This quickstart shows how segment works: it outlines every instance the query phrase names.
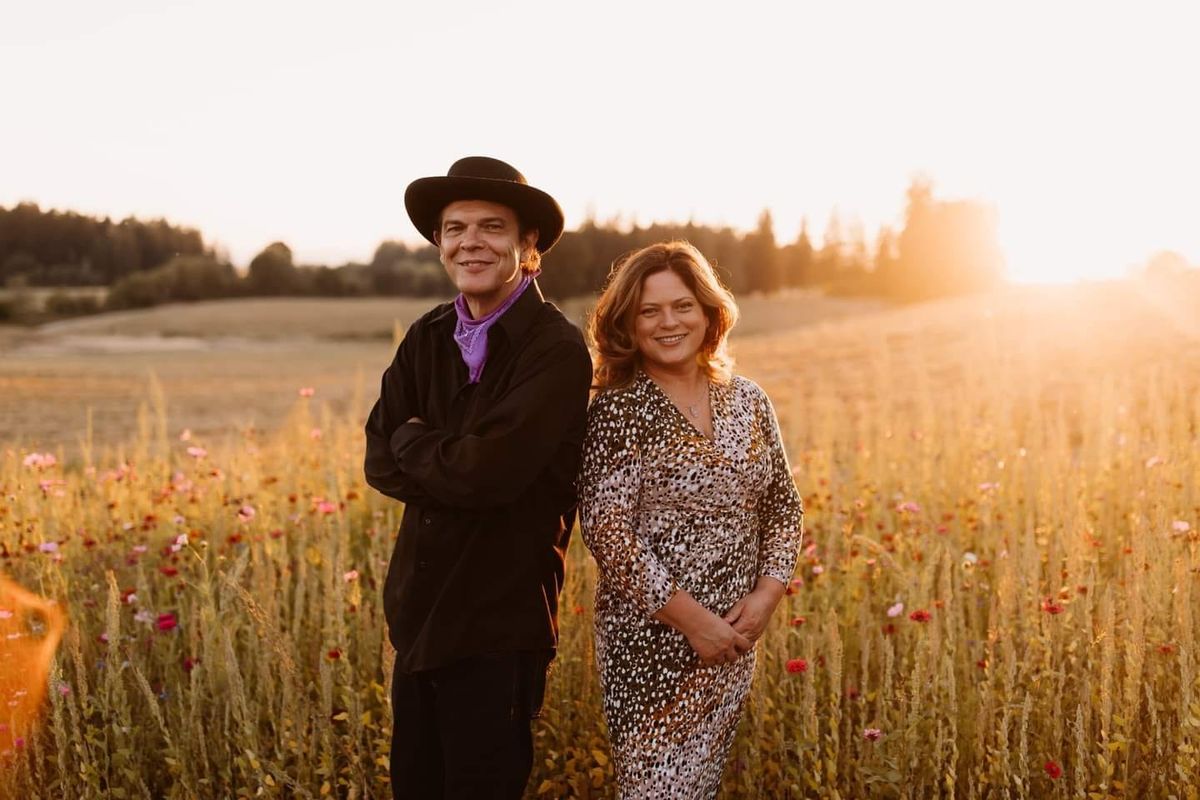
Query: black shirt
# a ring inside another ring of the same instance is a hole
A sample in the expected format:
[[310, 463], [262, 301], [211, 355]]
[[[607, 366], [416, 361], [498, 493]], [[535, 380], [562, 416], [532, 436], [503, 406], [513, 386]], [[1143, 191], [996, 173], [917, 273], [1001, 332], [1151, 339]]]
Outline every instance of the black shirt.
[[452, 303], [441, 304], [411, 325], [382, 379], [380, 396], [366, 423], [365, 476], [369, 485], [406, 505], [384, 587], [384, 608], [399, 667], [405, 672], [428, 669], [479, 653], [554, 648], [557, 642], [557, 608], [564, 572], [564, 557], [575, 514], [575, 480], [579, 467], [591, 374], [591, 360], [580, 333], [553, 305], [545, 301], [534, 282], [488, 331], [488, 357], [479, 384], [469, 384], [467, 368], [453, 337], [457, 317]]

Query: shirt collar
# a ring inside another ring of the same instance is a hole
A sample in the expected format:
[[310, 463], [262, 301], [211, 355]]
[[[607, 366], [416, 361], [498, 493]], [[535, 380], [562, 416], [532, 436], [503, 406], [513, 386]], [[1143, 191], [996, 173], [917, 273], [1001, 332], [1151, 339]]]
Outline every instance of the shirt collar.
[[495, 326], [503, 329], [509, 341], [517, 341], [523, 336], [533, 323], [545, 301], [538, 284], [536, 278], [516, 302], [496, 321]]

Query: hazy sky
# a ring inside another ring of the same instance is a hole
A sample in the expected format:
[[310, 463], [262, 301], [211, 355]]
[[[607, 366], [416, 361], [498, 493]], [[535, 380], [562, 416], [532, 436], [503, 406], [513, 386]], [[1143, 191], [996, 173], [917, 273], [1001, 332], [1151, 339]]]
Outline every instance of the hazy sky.
[[779, 239], [792, 239], [804, 214], [818, 239], [832, 210], [861, 219], [871, 237], [879, 224], [901, 222], [905, 188], [916, 172], [931, 176], [939, 197], [984, 199], [996, 205], [1012, 275], [1019, 279], [1110, 275], [1167, 247], [1200, 263], [1200, 46], [1192, 3], [724, 2], [707, 12], [696, 2], [327, 2], [112, 0], [105, 2], [6, 3], [0, 14], [0, 72], [4, 81], [0, 150], [0, 205], [24, 200], [96, 214], [158, 216], [199, 229], [241, 265], [270, 241], [285, 240], [303, 263], [366, 259], [385, 237], [418, 241], [403, 209], [403, 189], [415, 177], [442, 173], [462, 154], [503, 157], [560, 200], [572, 227], [587, 216], [725, 223], [749, 229], [764, 206], [773, 210]]

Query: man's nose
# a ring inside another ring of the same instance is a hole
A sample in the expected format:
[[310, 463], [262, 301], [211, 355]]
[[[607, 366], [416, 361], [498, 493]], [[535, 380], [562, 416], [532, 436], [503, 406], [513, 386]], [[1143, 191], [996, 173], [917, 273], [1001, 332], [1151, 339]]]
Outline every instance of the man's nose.
[[482, 240], [479, 229], [476, 226], [468, 225], [464, 232], [461, 245], [466, 248], [474, 248], [482, 245]]

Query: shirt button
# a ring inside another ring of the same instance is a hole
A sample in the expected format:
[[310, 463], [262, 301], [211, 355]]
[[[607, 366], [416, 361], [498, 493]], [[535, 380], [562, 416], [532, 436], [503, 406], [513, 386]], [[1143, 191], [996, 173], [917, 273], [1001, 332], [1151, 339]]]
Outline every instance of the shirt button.
[[432, 524], [432, 518], [426, 515], [423, 519], [423, 523], [428, 526]]
[[421, 571], [425, 571], [428, 567], [428, 561], [422, 560], [418, 562], [418, 569]]

